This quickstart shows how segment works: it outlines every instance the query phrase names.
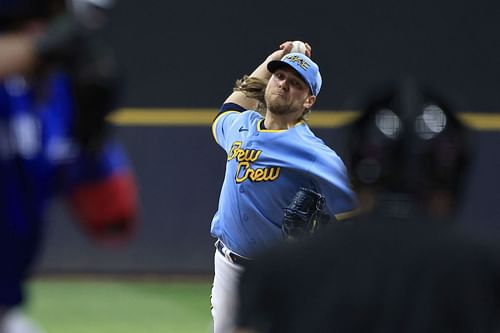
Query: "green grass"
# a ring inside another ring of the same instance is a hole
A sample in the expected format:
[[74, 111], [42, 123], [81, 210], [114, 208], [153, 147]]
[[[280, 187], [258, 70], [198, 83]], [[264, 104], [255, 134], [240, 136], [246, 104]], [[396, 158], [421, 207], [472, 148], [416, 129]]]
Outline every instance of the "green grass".
[[178, 333], [211, 332], [210, 303], [209, 299], [211, 282], [178, 282], [168, 281], [154, 282], [132, 281], [36, 280], [30, 283], [30, 300], [28, 312], [35, 321], [48, 333], [134, 333], [143, 332], [154, 333], [167, 332]]

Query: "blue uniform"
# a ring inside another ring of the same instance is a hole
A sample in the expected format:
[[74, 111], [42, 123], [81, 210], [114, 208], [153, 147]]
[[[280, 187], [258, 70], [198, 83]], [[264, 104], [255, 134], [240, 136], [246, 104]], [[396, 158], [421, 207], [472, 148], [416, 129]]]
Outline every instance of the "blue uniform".
[[339, 156], [320, 139], [316, 137], [305, 122], [300, 122], [294, 127], [287, 130], [262, 130], [263, 117], [255, 111], [247, 111], [234, 104], [225, 104], [212, 126], [213, 135], [216, 141], [227, 153], [227, 160], [225, 177], [220, 196], [218, 210], [212, 221], [211, 234], [222, 241], [229, 249], [240, 255], [251, 258], [255, 252], [261, 250], [270, 243], [282, 239], [281, 225], [283, 218], [283, 209], [289, 205], [299, 188], [304, 187], [316, 190], [325, 196], [328, 211], [333, 215], [350, 212], [355, 208], [355, 197], [350, 188], [345, 166]]
[[23, 301], [22, 285], [37, 252], [44, 226], [44, 215], [50, 199], [57, 193], [66, 193], [79, 184], [90, 179], [100, 179], [121, 169], [127, 169], [127, 162], [119, 147], [109, 143], [97, 158], [84, 156], [73, 139], [73, 126], [75, 115], [68, 77], [62, 73], [54, 73], [44, 84], [44, 89], [33, 89], [20, 77], [13, 77], [0, 84], [0, 306], [15, 306]]

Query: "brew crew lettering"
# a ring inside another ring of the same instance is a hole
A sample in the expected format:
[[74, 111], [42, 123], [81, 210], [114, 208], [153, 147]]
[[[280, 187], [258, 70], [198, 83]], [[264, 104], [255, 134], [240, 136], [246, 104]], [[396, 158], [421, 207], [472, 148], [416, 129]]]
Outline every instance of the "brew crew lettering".
[[237, 169], [235, 177], [236, 183], [241, 183], [248, 179], [253, 182], [274, 181], [279, 177], [281, 167], [252, 168], [251, 163], [255, 162], [260, 156], [262, 152], [261, 150], [249, 149], [241, 149], [242, 142], [238, 141], [233, 143], [228, 155], [228, 161], [235, 159], [238, 161]]
[[228, 155], [228, 161], [233, 159], [236, 158], [239, 162], [244, 161], [251, 162], [255, 162], [258, 158], [262, 152], [259, 150], [245, 149], [241, 149], [241, 141], [237, 141], [232, 144], [232, 146]]
[[239, 161], [235, 179], [237, 183], [241, 183], [248, 179], [254, 182], [273, 181], [279, 177], [280, 171], [280, 167], [258, 168], [252, 169], [249, 162], [240, 162]]

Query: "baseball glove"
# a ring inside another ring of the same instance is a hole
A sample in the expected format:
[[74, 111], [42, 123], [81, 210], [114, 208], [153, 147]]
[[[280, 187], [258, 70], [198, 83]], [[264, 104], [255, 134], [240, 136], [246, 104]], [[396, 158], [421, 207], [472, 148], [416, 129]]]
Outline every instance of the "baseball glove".
[[284, 238], [292, 240], [302, 238], [316, 232], [320, 226], [327, 224], [330, 218], [329, 214], [325, 213], [325, 197], [318, 193], [310, 189], [304, 188], [300, 188], [296, 194], [288, 207], [284, 209], [284, 217], [282, 227]]

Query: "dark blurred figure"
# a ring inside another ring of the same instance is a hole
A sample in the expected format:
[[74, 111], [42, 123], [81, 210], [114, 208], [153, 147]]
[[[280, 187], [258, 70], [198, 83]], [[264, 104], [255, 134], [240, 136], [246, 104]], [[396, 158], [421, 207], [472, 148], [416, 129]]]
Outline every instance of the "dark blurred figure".
[[56, 195], [64, 197], [86, 231], [97, 241], [107, 244], [120, 244], [130, 236], [135, 224], [137, 206], [136, 185], [125, 155], [119, 145], [111, 140], [105, 118], [115, 106], [119, 78], [112, 53], [99, 36], [113, 1], [103, 0], [0, 0], [0, 333], [31, 333], [40, 331], [21, 311], [25, 300], [24, 286], [38, 252], [46, 222], [46, 212], [50, 199]]
[[381, 332], [388, 333], [417, 332], [460, 333], [498, 332], [500, 327], [500, 251], [494, 241], [479, 238], [453, 224], [453, 219], [465, 179], [469, 155], [469, 134], [440, 96], [409, 81], [390, 87], [369, 97], [361, 116], [352, 127], [349, 144], [350, 170], [360, 203], [360, 215], [348, 222], [336, 222], [329, 228], [309, 239], [279, 247], [263, 254], [245, 271], [240, 288], [239, 332]]

